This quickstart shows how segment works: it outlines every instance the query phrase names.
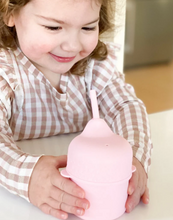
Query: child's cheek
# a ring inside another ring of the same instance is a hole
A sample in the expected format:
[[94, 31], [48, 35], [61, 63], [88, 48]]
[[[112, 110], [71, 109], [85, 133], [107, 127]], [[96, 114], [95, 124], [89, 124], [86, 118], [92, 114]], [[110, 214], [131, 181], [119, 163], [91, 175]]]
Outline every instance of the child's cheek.
[[94, 39], [88, 42], [88, 44], [84, 47], [86, 48], [82, 51], [81, 55], [84, 57], [87, 57], [88, 55], [92, 53], [92, 52], [96, 47], [98, 42], [98, 38]]
[[30, 47], [25, 47], [23, 51], [28, 58], [31, 57], [36, 59], [45, 54], [49, 53], [51, 51], [51, 47], [47, 44], [43, 44], [37, 43], [39, 44], [34, 44], [32, 45], [31, 43]]

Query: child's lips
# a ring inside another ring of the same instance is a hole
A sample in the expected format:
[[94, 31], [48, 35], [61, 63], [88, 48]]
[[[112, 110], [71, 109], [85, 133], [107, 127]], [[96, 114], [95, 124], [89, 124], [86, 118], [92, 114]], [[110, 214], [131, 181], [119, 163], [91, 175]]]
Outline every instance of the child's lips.
[[69, 62], [71, 62], [75, 57], [76, 56], [70, 57], [65, 57], [57, 56], [51, 53], [50, 52], [51, 57], [53, 57], [56, 61], [64, 63]]

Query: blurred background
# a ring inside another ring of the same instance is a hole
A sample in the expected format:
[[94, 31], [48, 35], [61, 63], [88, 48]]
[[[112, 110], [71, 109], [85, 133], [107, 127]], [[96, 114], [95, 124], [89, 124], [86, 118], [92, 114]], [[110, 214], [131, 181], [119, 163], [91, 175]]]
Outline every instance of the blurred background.
[[173, 109], [173, 0], [126, 0], [126, 13], [125, 34], [124, 57], [124, 70], [126, 81], [134, 86], [137, 96], [144, 102], [147, 108], [147, 113], [151, 113]]

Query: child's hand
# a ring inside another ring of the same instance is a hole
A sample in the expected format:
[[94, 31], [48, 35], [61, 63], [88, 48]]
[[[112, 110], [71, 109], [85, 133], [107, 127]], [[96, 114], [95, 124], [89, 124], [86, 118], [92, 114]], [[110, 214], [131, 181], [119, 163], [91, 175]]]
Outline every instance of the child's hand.
[[84, 198], [85, 196], [84, 190], [83, 190], [72, 181], [61, 176], [59, 169], [66, 166], [67, 158], [66, 156], [61, 156], [57, 157], [51, 156], [42, 156], [37, 163], [34, 169], [30, 180], [29, 189], [29, 196], [30, 202], [39, 208], [45, 213], [61, 219], [66, 219], [69, 215], [66, 213], [71, 213], [79, 215], [84, 215], [85, 209], [89, 208], [89, 202]]
[[129, 182], [128, 191], [128, 198], [126, 202], [126, 212], [130, 212], [137, 206], [141, 199], [144, 204], [148, 204], [149, 202], [149, 190], [147, 186], [147, 176], [143, 167], [139, 161], [135, 158], [133, 158], [133, 165], [135, 165], [136, 169], [137, 170], [133, 173], [131, 178]]

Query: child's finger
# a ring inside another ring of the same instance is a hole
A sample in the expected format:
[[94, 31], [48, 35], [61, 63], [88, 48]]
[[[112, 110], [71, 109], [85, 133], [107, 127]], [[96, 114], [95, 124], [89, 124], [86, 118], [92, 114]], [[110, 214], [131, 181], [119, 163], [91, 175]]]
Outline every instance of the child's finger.
[[144, 193], [142, 196], [142, 201], [144, 204], [148, 204], [149, 202], [149, 190], [147, 186]]
[[129, 213], [136, 207], [140, 200], [140, 196], [141, 198], [140, 193], [140, 191], [137, 187], [136, 189], [132, 195], [128, 196], [128, 198], [126, 202], [126, 212]]
[[66, 219], [68, 218], [68, 214], [66, 212], [52, 208], [52, 207], [45, 203], [43, 204], [39, 207], [41, 211], [45, 213], [46, 214], [51, 215], [56, 218], [61, 219]]
[[67, 193], [77, 197], [79, 198], [83, 198], [85, 197], [85, 193], [83, 189], [76, 185], [74, 182], [67, 178], [62, 177], [60, 173], [58, 172], [56, 176], [55, 174], [53, 178], [52, 176], [52, 182], [51, 182], [53, 186], [56, 186], [54, 187], [58, 188]]
[[129, 181], [128, 192], [127, 190], [128, 194], [128, 195], [132, 195], [136, 188], [138, 184], [138, 173], [136, 170], [132, 175], [131, 179]]
[[57, 159], [57, 165], [58, 167], [56, 168], [62, 168], [66, 167], [67, 163], [67, 155], [63, 155], [56, 157]]
[[[73, 196], [59, 189], [54, 187], [55, 188], [51, 189], [49, 201], [51, 197], [52, 198], [56, 206], [51, 205], [53, 207], [58, 209], [62, 209], [63, 208], [56, 205], [62, 204], [65, 204], [72, 207], [78, 207], [84, 209], [88, 209], [89, 205], [89, 203], [85, 198], [83, 199]], [[70, 212], [70, 210], [64, 210], [64, 209], [62, 210]]]
[[60, 201], [54, 200], [56, 199], [48, 198], [48, 199], [46, 204], [50, 206], [52, 210], [53, 209], [60, 210], [66, 213], [70, 213], [72, 214], [79, 215], [79, 216], [84, 214], [85, 213], [85, 209], [81, 207], [79, 207], [76, 205], [77, 206], [68, 205], [68, 203]]

